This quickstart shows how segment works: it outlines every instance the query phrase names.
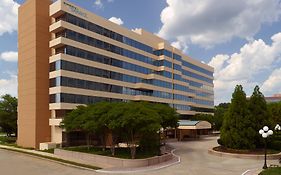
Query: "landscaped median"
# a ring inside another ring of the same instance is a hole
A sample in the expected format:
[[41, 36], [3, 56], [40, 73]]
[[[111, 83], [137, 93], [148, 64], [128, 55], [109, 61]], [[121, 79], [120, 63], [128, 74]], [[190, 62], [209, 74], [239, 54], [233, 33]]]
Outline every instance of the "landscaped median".
[[61, 149], [55, 149], [54, 154], [62, 158], [73, 161], [83, 164], [91, 164], [104, 168], [117, 168], [115, 167], [124, 168], [131, 168], [146, 167], [158, 164], [175, 159], [177, 159], [174, 161], [178, 161], [178, 157], [177, 157], [171, 152], [160, 156], [156, 156], [148, 158], [140, 159], [125, 159], [113, 157], [99, 155], [80, 152], [72, 151]]
[[[220, 151], [216, 150], [217, 147], [213, 148], [210, 148], [208, 151], [208, 153], [214, 155], [222, 157], [240, 158], [245, 159], [255, 159], [260, 160], [264, 159], [264, 155], [262, 154], [245, 153], [240, 153], [230, 152]], [[277, 153], [269, 154], [267, 156], [267, 159], [272, 160], [276, 160], [281, 158], [281, 152]]]

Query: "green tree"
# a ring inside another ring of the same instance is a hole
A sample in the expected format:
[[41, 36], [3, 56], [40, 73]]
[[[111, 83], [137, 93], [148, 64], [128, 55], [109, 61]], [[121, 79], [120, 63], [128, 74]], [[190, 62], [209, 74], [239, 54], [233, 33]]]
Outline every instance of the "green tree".
[[165, 129], [169, 127], [174, 128], [178, 127], [178, 121], [179, 117], [177, 111], [176, 113], [176, 109], [170, 107], [168, 104], [155, 103], [153, 104], [147, 104], [147, 106], [152, 106], [154, 110], [158, 113], [161, 119], [161, 125], [163, 129]]
[[274, 126], [278, 123], [281, 124], [281, 102], [276, 102], [274, 103], [268, 103], [267, 106], [269, 112], [271, 125]]
[[17, 108], [18, 102], [16, 97], [12, 97], [11, 95], [6, 94], [1, 97], [0, 106], [0, 127], [1, 127], [3, 132], [7, 133], [8, 137], [9, 136], [14, 133], [15, 134], [17, 134]]
[[85, 112], [87, 108], [86, 106], [77, 106], [77, 108], [73, 110], [65, 116], [61, 124], [62, 127], [66, 129], [66, 132], [78, 131], [82, 131], [83, 129], [83, 125], [85, 122], [83, 117], [82, 117]]
[[254, 131], [254, 134], [249, 134], [248, 139], [251, 139], [255, 141], [255, 146], [260, 147], [262, 146], [263, 142], [259, 133], [258, 132], [262, 127], [266, 125], [269, 126], [269, 113], [267, 109], [267, 105], [263, 95], [260, 91], [258, 86], [257, 85], [254, 89], [254, 91], [250, 98], [249, 103], [248, 110], [249, 108], [250, 113], [249, 117], [247, 121], [249, 122], [247, 126], [248, 126], [248, 128]]
[[216, 130], [220, 130], [223, 123], [224, 116], [226, 113], [229, 107], [230, 103], [220, 103], [217, 107], [216, 105], [214, 110], [213, 125], [213, 129]]
[[120, 119], [120, 126], [122, 127], [128, 141], [130, 147], [132, 160], [133, 159], [134, 159], [136, 155], [136, 151], [137, 141], [143, 136], [148, 133], [156, 133], [161, 127], [160, 122], [161, 124], [161, 119], [158, 113], [149, 106], [150, 104], [146, 102], [129, 102], [125, 104], [123, 110], [125, 110], [123, 114]]
[[248, 126], [251, 126], [251, 120], [249, 116], [249, 113], [247, 105], [246, 95], [241, 85], [237, 85], [235, 88], [234, 92], [232, 95], [231, 103], [228, 111], [224, 117], [223, 125], [221, 129], [221, 141], [223, 145], [229, 148], [238, 149], [250, 149], [254, 148], [254, 140], [252, 139], [257, 131], [250, 127]]

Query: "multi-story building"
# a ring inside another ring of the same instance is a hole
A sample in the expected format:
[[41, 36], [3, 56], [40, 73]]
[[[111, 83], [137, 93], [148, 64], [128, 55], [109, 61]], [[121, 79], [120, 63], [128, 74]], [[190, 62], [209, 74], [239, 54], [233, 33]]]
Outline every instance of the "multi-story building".
[[275, 95], [268, 97], [270, 96], [266, 97], [265, 98], [266, 102], [268, 103], [272, 103], [281, 102], [281, 94], [273, 94]]
[[146, 101], [162, 103], [166, 103], [175, 108], [183, 116], [188, 116], [203, 112], [212, 114], [214, 105], [213, 86], [213, 68], [185, 55], [179, 50], [173, 47], [163, 39], [142, 29], [132, 31], [107, 20], [64, 0], [59, 0], [53, 3], [49, 0], [28, 0], [20, 7], [19, 14], [19, 130], [18, 144], [27, 147], [39, 147], [39, 143], [47, 142], [56, 143], [61, 143], [64, 138], [62, 130], [59, 126], [63, 116], [78, 105], [88, 104], [103, 101]]

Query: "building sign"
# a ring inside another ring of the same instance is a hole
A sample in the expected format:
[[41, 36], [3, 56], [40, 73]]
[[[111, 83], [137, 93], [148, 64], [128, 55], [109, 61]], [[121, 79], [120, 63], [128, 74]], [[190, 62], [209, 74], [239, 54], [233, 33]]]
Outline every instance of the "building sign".
[[63, 2], [65, 6], [66, 5], [68, 8], [69, 6], [70, 11], [86, 18], [87, 18], [87, 14], [83, 12], [78, 8], [72, 5], [65, 2]]

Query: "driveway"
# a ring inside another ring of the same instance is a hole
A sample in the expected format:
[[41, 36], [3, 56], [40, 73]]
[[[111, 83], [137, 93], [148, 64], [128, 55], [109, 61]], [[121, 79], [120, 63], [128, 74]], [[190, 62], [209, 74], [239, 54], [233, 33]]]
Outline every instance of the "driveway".
[[[260, 169], [263, 164], [262, 160], [241, 159], [220, 157], [208, 154], [207, 149], [217, 145], [216, 142], [216, 137], [207, 137], [197, 141], [178, 142], [171, 144], [178, 149], [175, 153], [181, 157], [181, 163], [176, 165], [158, 170], [146, 172], [136, 173], [130, 173], [128, 174], [145, 175], [207, 175], [240, 175], [244, 172], [249, 169]], [[73, 167], [66, 166], [58, 163], [34, 157], [19, 153], [12, 152], [0, 149], [0, 170], [1, 174], [6, 175], [76, 175], [93, 175], [100, 174], [93, 171], [84, 170]], [[277, 161], [269, 162], [272, 163], [277, 164]]]
[[[173, 175], [171, 174], [178, 175], [240, 175], [248, 170], [259, 169], [263, 166], [263, 160], [242, 159], [221, 157], [216, 156], [208, 154], [208, 149], [217, 146], [217, 137], [204, 137], [199, 140], [195, 141], [177, 142], [171, 144], [178, 150], [174, 153], [181, 157], [181, 163], [167, 168], [162, 169], [149, 172], [139, 173], [133, 173], [139, 175]], [[268, 164], [278, 164], [278, 161], [269, 161]]]

